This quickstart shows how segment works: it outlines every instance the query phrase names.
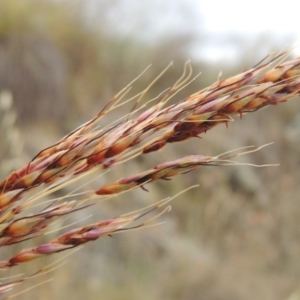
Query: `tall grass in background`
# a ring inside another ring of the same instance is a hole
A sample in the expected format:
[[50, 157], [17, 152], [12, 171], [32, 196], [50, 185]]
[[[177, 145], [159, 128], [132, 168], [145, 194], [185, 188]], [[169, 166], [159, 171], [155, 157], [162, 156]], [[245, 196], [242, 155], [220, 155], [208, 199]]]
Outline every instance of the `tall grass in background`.
[[[185, 67], [185, 74], [181, 76], [188, 49], [195, 41], [192, 37], [168, 37], [159, 42], [145, 45], [133, 37], [123, 39], [110, 33], [111, 24], [104, 19], [111, 6], [105, 2], [93, 27], [88, 25], [81, 9], [72, 2], [32, 0], [24, 1], [2, 0], [0, 4], [0, 129], [1, 233], [1, 299], [15, 294], [16, 299], [74, 299], [208, 299], [285, 299], [297, 296], [300, 274], [299, 215], [299, 170], [300, 139], [299, 104], [297, 100], [263, 110], [260, 106], [278, 103], [297, 94], [298, 60], [284, 52], [268, 56], [260, 65], [250, 68], [271, 50], [283, 48], [265, 36], [253, 43], [253, 52], [243, 45], [239, 56], [233, 61], [220, 61], [214, 65], [203, 61], [193, 62], [193, 76], [189, 63]], [[153, 65], [108, 103], [108, 99], [132, 80], [149, 64]], [[263, 165], [281, 164], [276, 167], [257, 168], [240, 164]], [[169, 61], [175, 61], [164, 74], [157, 78]], [[94, 115], [94, 119], [67, 135], [71, 131]], [[251, 152], [274, 141], [274, 145]], [[91, 244], [99, 235], [102, 239]], [[220, 68], [223, 72], [217, 80]]]

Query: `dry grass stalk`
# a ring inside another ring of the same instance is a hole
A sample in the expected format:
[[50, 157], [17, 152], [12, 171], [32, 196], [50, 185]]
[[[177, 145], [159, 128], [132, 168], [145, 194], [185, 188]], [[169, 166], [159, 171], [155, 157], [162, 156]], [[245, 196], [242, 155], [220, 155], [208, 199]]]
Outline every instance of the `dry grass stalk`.
[[[253, 112], [263, 107], [283, 102], [299, 94], [300, 88], [300, 58], [292, 59], [282, 63], [288, 56], [288, 51], [266, 58], [267, 62], [262, 63], [249, 70], [228, 79], [220, 80], [207, 88], [187, 97], [179, 103], [167, 106], [166, 105], [173, 95], [189, 83], [192, 73], [190, 63], [186, 64], [182, 77], [166, 92], [140, 107], [136, 108], [152, 84], [143, 92], [127, 101], [121, 100], [130, 87], [131, 83], [112, 99], [96, 117], [78, 128], [52, 146], [40, 152], [27, 165], [11, 174], [0, 183], [0, 246], [6, 246], [24, 241], [46, 233], [54, 221], [89, 206], [83, 203], [102, 197], [107, 197], [111, 194], [121, 193], [160, 179], [168, 179], [173, 176], [195, 170], [201, 166], [235, 164], [231, 159], [237, 156], [251, 151], [231, 154], [227, 153], [217, 156], [208, 157], [200, 155], [187, 156], [174, 161], [163, 163], [145, 172], [122, 179], [115, 183], [107, 184], [75, 201], [60, 203], [61, 199], [54, 200], [39, 212], [32, 215], [28, 213], [30, 208], [49, 194], [81, 178], [112, 167], [140, 155], [159, 150], [169, 143], [184, 141], [206, 132], [217, 124], [232, 122], [234, 117], [242, 117], [243, 113]], [[142, 227], [169, 209], [168, 200], [155, 205], [143, 214], [134, 213], [91, 224], [70, 230], [47, 242], [36, 247], [25, 249], [0, 263], [0, 269], [4, 270], [39, 257], [67, 250], [97, 239], [103, 236], [111, 235], [132, 226]], [[130, 101], [135, 101], [135, 108], [132, 112], [105, 128], [99, 128], [99, 119]], [[16, 285], [36, 274], [2, 284], [0, 294], [5, 293]], [[137, 225], [130, 225], [151, 211], [163, 210]], [[154, 100], [158, 102], [145, 111], [145, 106]], [[36, 273], [42, 273], [46, 270], [41, 270]], [[158, 80], [162, 73], [154, 81]]]

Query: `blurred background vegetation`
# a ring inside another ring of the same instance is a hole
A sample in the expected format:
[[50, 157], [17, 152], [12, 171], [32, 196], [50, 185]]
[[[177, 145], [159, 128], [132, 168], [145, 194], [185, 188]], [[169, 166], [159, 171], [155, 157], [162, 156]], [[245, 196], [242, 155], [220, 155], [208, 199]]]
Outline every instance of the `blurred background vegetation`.
[[[142, 207], [178, 192], [198, 182], [200, 187], [183, 195], [173, 203], [173, 210], [162, 219], [168, 221], [161, 226], [126, 233], [92, 243], [68, 258], [68, 263], [50, 275], [54, 280], [18, 297], [18, 299], [129, 299], [205, 299], [209, 300], [236, 299], [300, 299], [298, 292], [300, 281], [300, 230], [298, 224], [300, 213], [299, 199], [300, 127], [299, 101], [292, 102], [276, 107], [268, 108], [238, 120], [227, 129], [221, 126], [212, 130], [200, 140], [188, 142], [184, 145], [170, 145], [158, 155], [148, 155], [126, 165], [115, 168], [104, 178], [97, 180], [96, 187], [124, 176], [138, 172], [164, 161], [190, 154], [214, 155], [236, 148], [254, 144], [258, 146], [273, 141], [274, 145], [246, 158], [247, 163], [280, 163], [280, 167], [259, 169], [248, 167], [204, 168], [171, 181], [149, 186], [150, 193], [136, 191], [99, 206], [99, 212], [93, 214], [95, 219], [110, 217]], [[169, 12], [164, 20], [166, 6], [155, 1], [152, 8], [135, 1], [60, 1], [31, 0], [23, 1], [1, 0], [0, 5], [0, 174], [1, 180], [11, 171], [25, 164], [40, 150], [50, 145], [74, 128], [95, 115], [107, 101], [152, 63], [152, 68], [134, 85], [132, 94], [142, 90], [171, 61], [175, 62], [163, 79], [152, 88], [147, 97], [152, 98], [166, 89], [181, 75], [184, 63], [192, 56], [194, 73], [203, 73], [176, 97], [176, 101], [214, 82], [220, 71], [227, 77], [251, 67], [271, 51], [279, 50], [291, 42], [291, 37], [280, 38], [263, 34], [250, 38], [228, 35], [225, 43], [232, 42], [240, 50], [233, 60], [222, 59], [210, 60], [200, 54], [211, 40], [193, 9], [192, 1], [174, 1], [179, 8], [173, 18], [183, 20], [198, 29], [196, 34], [179, 25], [163, 32], [173, 14]], [[124, 110], [112, 115], [110, 121], [120, 117]]]

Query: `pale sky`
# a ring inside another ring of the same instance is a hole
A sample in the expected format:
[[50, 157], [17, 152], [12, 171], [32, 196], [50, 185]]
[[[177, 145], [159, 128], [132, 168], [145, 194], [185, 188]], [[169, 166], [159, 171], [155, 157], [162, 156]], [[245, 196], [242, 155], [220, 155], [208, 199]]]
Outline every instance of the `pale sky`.
[[[274, 1], [276, 0], [253, 0], [249, 1], [229, 0], [224, 1], [220, 0], [211, 0], [207, 1], [193, 1], [198, 4], [203, 17], [203, 24], [207, 31], [214, 35], [218, 36], [234, 34], [250, 38], [249, 47], [254, 39], [261, 36], [270, 37], [275, 40], [282, 41], [283, 46], [294, 46], [299, 45], [300, 37], [300, 23], [299, 19], [300, 1], [294, 0]], [[209, 52], [213, 55], [222, 56], [220, 49], [212, 46]], [[228, 43], [222, 51], [226, 50], [234, 56], [235, 52]], [[300, 54], [298, 46], [294, 53]], [[292, 43], [292, 45], [286, 45], [285, 42]], [[263, 43], [263, 39], [261, 39], [260, 43]]]
[[299, 19], [300, 1], [294, 0], [286, 0], [282, 1], [270, 0], [253, 0], [249, 1], [229, 0], [224, 1], [220, 0], [206, 0], [193, 2], [197, 2], [204, 16], [206, 28], [212, 31], [221, 32], [234, 31], [244, 33], [258, 33], [262, 31], [271, 31], [278, 34], [293, 33], [299, 36]]

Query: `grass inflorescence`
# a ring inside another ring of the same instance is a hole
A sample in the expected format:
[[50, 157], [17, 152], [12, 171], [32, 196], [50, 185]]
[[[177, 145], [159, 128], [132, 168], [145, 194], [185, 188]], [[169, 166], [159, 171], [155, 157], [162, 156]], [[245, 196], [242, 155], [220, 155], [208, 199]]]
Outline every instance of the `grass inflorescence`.
[[[146, 89], [134, 97], [126, 99], [127, 93], [134, 81], [109, 101], [105, 107], [93, 118], [73, 131], [53, 145], [41, 151], [26, 165], [7, 176], [0, 184], [0, 243], [1, 247], [17, 244], [54, 232], [57, 236], [33, 247], [26, 247], [0, 262], [0, 270], [4, 271], [37, 258], [72, 249], [105, 236], [110, 236], [126, 230], [154, 225], [160, 215], [170, 210], [170, 199], [163, 200], [144, 209], [77, 227], [76, 224], [67, 229], [61, 228], [62, 233], [51, 228], [59, 220], [93, 205], [100, 199], [107, 200], [116, 194], [120, 194], [139, 187], [146, 190], [145, 185], [158, 180], [167, 180], [174, 176], [194, 171], [203, 166], [239, 165], [233, 158], [261, 149], [252, 148], [243, 149], [218, 155], [206, 156], [197, 153], [159, 164], [139, 174], [128, 174], [116, 182], [107, 183], [94, 190], [76, 194], [76, 190], [72, 193], [73, 198], [69, 200], [69, 196], [44, 200], [56, 192], [73, 183], [102, 172], [140, 156], [145, 156], [149, 153], [161, 150], [167, 145], [199, 137], [218, 124], [228, 124], [247, 113], [254, 112], [266, 106], [278, 104], [299, 95], [300, 89], [300, 58], [289, 59], [289, 52], [283, 52], [278, 54], [270, 55], [259, 64], [252, 68], [231, 78], [220, 80], [205, 89], [188, 96], [176, 104], [169, 104], [170, 99], [194, 79], [190, 63], [186, 63], [183, 74], [173, 86], [156, 97], [143, 104], [142, 100], [153, 83], [160, 79], [164, 72], [154, 79]], [[23, 275], [21, 279], [7, 279], [0, 285], [0, 294], [6, 295], [11, 289], [29, 279], [53, 269], [52, 265], [27, 275]], [[133, 103], [133, 109], [121, 118], [104, 127], [100, 127], [100, 119], [129, 103]]]

